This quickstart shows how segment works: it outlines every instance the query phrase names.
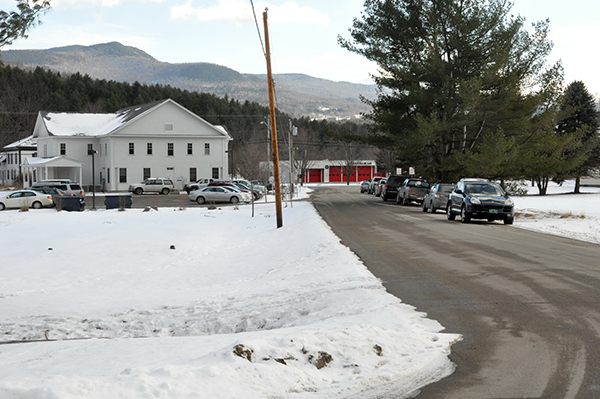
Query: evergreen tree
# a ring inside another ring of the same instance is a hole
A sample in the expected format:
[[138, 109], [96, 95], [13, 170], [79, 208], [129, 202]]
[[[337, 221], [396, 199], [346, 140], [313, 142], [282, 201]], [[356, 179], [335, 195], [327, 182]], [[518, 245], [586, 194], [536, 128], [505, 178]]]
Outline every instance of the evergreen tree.
[[50, 0], [17, 0], [17, 11], [5, 12], [7, 11], [0, 11], [0, 47], [11, 44], [15, 40], [19, 38], [26, 38], [29, 29], [39, 22], [39, 16], [50, 8]]
[[[511, 4], [503, 0], [366, 0], [362, 20], [355, 19], [350, 30], [352, 41], [338, 38], [340, 45], [377, 63], [381, 75], [374, 78], [380, 90], [376, 100], [367, 101], [374, 109], [367, 117], [374, 122], [377, 131], [369, 139], [372, 144], [399, 149], [398, 157], [402, 165], [415, 166], [439, 179], [453, 179], [482, 170], [464, 158], [490, 150], [485, 141], [490, 140], [518, 146], [523, 142], [532, 116], [542, 107], [544, 98], [535, 91], [549, 76], [560, 80], [560, 64], [546, 70], [546, 59], [553, 45], [547, 40], [548, 21], [534, 23], [534, 33], [528, 33], [524, 28], [524, 18], [509, 16]], [[507, 173], [515, 172], [504, 163], [514, 160], [514, 148], [506, 148], [506, 154], [497, 154], [504, 162], [496, 162], [493, 170], [486, 162], [488, 177], [509, 177]]]
[[567, 88], [563, 96], [560, 108], [563, 115], [557, 126], [557, 131], [561, 136], [578, 132], [582, 135], [581, 142], [581, 147], [575, 150], [571, 153], [565, 155], [569, 157], [574, 157], [581, 156], [585, 157], [582, 165], [575, 169], [570, 171], [571, 176], [566, 177], [575, 177], [576, 181], [574, 192], [579, 194], [580, 190], [580, 179], [585, 176], [589, 176], [591, 172], [600, 167], [600, 145], [598, 113], [594, 99], [587, 89], [584, 83], [580, 81], [573, 81]]

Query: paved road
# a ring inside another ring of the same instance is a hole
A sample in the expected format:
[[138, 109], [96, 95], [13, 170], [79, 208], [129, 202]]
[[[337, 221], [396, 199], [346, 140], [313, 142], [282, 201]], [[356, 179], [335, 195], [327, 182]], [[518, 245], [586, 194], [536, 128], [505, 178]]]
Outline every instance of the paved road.
[[358, 254], [372, 272], [383, 280], [388, 291], [442, 324], [448, 332], [463, 334], [464, 339], [453, 346], [451, 358], [458, 368], [453, 375], [422, 390], [417, 399], [558, 398], [600, 398], [600, 246], [523, 230], [496, 222], [474, 222], [467, 224], [447, 221], [444, 214], [424, 214], [418, 206], [404, 207], [384, 202], [379, 198], [359, 193], [358, 187], [329, 187], [318, 189], [313, 197], [316, 208], [345, 244]]

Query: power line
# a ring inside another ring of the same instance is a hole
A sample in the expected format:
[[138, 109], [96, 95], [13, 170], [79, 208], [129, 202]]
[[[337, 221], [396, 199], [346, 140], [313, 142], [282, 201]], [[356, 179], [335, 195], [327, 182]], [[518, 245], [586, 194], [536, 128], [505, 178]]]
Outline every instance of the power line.
[[254, 1], [250, 0], [255, 21], [255, 23], [257, 30], [258, 34], [262, 49], [263, 49], [263, 53], [265, 56], [266, 58], [266, 53], [262, 39], [262, 38], [257, 20], [257, 19], [253, 2]]

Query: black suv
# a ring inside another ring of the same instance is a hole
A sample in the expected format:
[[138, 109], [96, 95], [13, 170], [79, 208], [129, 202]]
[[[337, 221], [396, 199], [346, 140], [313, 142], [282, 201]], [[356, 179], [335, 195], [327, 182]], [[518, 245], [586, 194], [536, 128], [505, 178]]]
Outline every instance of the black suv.
[[395, 199], [397, 196], [398, 189], [404, 182], [408, 177], [407, 175], [390, 175], [387, 179], [387, 181], [382, 190], [381, 196], [384, 202], [390, 199]]
[[466, 223], [473, 219], [487, 219], [488, 221], [503, 220], [505, 224], [513, 224], [514, 220], [514, 202], [498, 183], [483, 180], [465, 179], [457, 183], [454, 190], [449, 196], [446, 212], [448, 220], [454, 220], [456, 215], [460, 215], [461, 221]]

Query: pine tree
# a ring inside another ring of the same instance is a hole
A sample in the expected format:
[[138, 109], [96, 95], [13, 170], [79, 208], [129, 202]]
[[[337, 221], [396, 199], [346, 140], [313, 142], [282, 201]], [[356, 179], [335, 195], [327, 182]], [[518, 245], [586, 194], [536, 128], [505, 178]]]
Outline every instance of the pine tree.
[[584, 83], [580, 81], [574, 81], [567, 88], [563, 96], [560, 108], [562, 116], [557, 126], [557, 132], [562, 136], [573, 133], [581, 133], [581, 147], [566, 155], [570, 157], [581, 156], [586, 157], [580, 167], [570, 171], [571, 177], [575, 177], [576, 181], [574, 192], [579, 194], [580, 190], [580, 179], [585, 176], [589, 176], [591, 172], [600, 167], [600, 146], [599, 125], [598, 113], [594, 99], [587, 89]]
[[[523, 135], [531, 118], [542, 106], [543, 97], [535, 91], [547, 76], [560, 77], [560, 64], [546, 69], [546, 59], [553, 47], [547, 38], [548, 21], [535, 23], [533, 33], [524, 30], [524, 18], [510, 16], [511, 4], [503, 0], [366, 0], [362, 19], [355, 19], [350, 30], [352, 41], [338, 38], [340, 45], [377, 63], [381, 74], [373, 79], [380, 89], [377, 100], [367, 101], [374, 109], [367, 117], [374, 122], [377, 132], [370, 139], [372, 144], [399, 149], [398, 158], [402, 164], [408, 163], [432, 174], [436, 179], [454, 179], [480, 169], [465, 161], [465, 156], [472, 156], [488, 149], [484, 141], [499, 135], [493, 140], [510, 142], [517, 146], [524, 141]], [[488, 177], [500, 177], [510, 169], [499, 163]], [[513, 148], [501, 157], [510, 160]]]

